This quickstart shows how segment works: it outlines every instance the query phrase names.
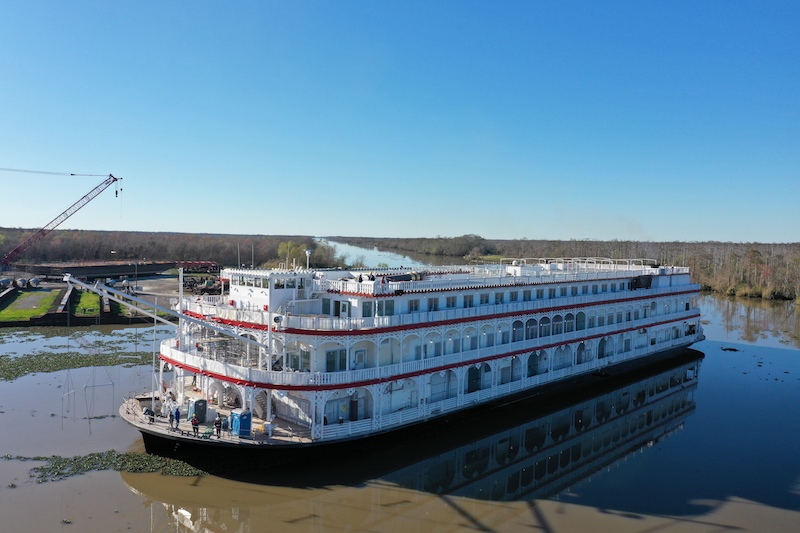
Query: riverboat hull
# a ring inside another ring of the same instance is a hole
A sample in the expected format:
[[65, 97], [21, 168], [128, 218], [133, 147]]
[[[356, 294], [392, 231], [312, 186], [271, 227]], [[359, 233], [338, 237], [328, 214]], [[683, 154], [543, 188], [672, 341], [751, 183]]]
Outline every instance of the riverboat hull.
[[[416, 422], [395, 429], [333, 441], [271, 443], [267, 440], [226, 439], [225, 433], [220, 439], [215, 435], [194, 437], [185, 420], [182, 424], [184, 431], [164, 432], [149, 424], [127, 421], [140, 430], [147, 453], [184, 461], [201, 470], [220, 476], [254, 480], [268, 472], [296, 478], [299, 466], [321, 466], [362, 464], [363, 454], [381, 450], [387, 460], [398, 452], [409, 461], [415, 461], [447, 448], [456, 439], [475, 439], [503, 425], [518, 423], [580, 399], [660, 371], [671, 365], [702, 358], [703, 354], [684, 345], [605, 367], [600, 371], [579, 374], [488, 402]], [[338, 483], [350, 468], [337, 468]]]

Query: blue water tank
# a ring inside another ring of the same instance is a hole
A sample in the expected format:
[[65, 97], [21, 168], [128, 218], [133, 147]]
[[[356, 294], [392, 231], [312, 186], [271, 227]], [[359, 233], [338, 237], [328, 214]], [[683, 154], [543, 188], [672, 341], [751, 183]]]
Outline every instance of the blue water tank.
[[231, 435], [242, 437], [249, 437], [251, 433], [252, 414], [249, 410], [237, 409], [231, 411]]

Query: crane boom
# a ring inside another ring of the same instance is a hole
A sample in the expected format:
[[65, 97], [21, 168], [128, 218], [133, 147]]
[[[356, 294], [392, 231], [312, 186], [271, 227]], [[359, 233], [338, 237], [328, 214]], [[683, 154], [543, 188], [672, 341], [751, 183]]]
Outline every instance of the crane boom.
[[109, 174], [106, 179], [60, 214], [50, 222], [13, 249], [4, 255], [0, 263], [4, 267], [8, 265], [31, 247], [42, 240], [46, 236], [54, 229], [111, 185], [121, 179]]

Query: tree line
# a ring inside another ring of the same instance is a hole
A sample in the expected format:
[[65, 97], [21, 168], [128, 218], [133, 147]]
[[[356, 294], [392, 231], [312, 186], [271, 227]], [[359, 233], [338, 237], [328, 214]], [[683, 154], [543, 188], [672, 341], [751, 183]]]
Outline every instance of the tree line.
[[[306, 266], [306, 250], [312, 250], [308, 262], [316, 268], [344, 266], [345, 258], [337, 255], [335, 247], [316, 243], [312, 237], [295, 236], [196, 234], [158, 232], [133, 232], [77, 230], [54, 230], [46, 238], [29, 249], [15, 263], [22, 264], [67, 262], [133, 261], [214, 261], [221, 265], [230, 266], [242, 265], [250, 267]], [[7, 254], [37, 230], [0, 228], [0, 255]]]
[[[616, 259], [646, 258], [665, 265], [688, 266], [695, 281], [706, 289], [725, 294], [770, 299], [796, 299], [800, 293], [800, 243], [662, 242], [575, 240], [493, 240], [470, 234], [456, 237], [410, 238], [330, 237], [326, 239], [369, 249], [373, 247], [406, 255], [423, 256], [440, 263], [450, 258], [460, 261], [498, 261], [502, 258], [537, 258], [598, 257]], [[337, 253], [336, 246], [317, 242], [309, 236], [236, 235], [72, 230], [55, 230], [42, 241], [28, 250], [20, 263], [44, 263], [78, 261], [213, 261], [226, 266], [242, 265], [260, 267], [305, 266], [307, 260], [314, 269], [353, 266], [364, 258], [350, 259]], [[5, 254], [31, 235], [35, 230], [0, 228], [0, 254]]]
[[489, 240], [474, 234], [451, 238], [443, 237], [424, 239], [330, 237], [331, 240], [368, 248], [375, 247], [404, 254], [445, 255], [473, 260], [512, 258], [551, 258], [592, 257], [618, 259], [652, 259], [659, 264], [689, 267], [694, 281], [705, 289], [725, 294], [768, 299], [796, 299], [800, 293], [800, 243], [771, 243], [693, 242], [606, 241], [592, 240]]

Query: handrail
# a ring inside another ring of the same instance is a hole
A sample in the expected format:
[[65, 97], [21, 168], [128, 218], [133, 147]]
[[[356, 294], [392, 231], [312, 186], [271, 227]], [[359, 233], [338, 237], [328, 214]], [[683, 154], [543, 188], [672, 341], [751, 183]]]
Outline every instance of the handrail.
[[[468, 350], [389, 365], [337, 372], [317, 372], [264, 370], [253, 366], [246, 366], [213, 359], [206, 353], [193, 349], [194, 341], [185, 343], [184, 347], [176, 347], [173, 338], [161, 342], [161, 354], [169, 359], [197, 369], [236, 380], [265, 383], [278, 386], [343, 385], [356, 382], [380, 380], [391, 380], [393, 376], [426, 371], [453, 365], [462, 365], [493, 358], [510, 352], [539, 350], [544, 346], [573, 342], [587, 336], [596, 337], [616, 334], [620, 328], [625, 330], [636, 329], [652, 324], [656, 317], [650, 316], [619, 324], [608, 325], [516, 341]], [[697, 308], [675, 314], [671, 319], [676, 323], [697, 313]], [[258, 357], [252, 357], [252, 361], [255, 365]]]
[[[470, 319], [499, 314], [530, 312], [536, 313], [540, 308], [558, 306], [576, 307], [590, 304], [594, 306], [606, 305], [628, 293], [624, 291], [540, 299], [533, 301], [522, 301], [461, 308], [444, 309], [437, 311], [426, 311], [364, 318], [340, 317], [332, 317], [317, 315], [283, 315], [280, 328], [287, 328], [320, 331], [344, 331], [413, 325], [441, 321]], [[235, 322], [269, 327], [268, 313], [260, 309], [237, 309], [226, 305], [209, 307], [202, 302], [189, 300], [184, 302], [184, 309], [202, 315]], [[699, 283], [678, 286], [648, 289], [638, 289], [635, 293], [637, 297], [657, 297], [699, 290]]]

